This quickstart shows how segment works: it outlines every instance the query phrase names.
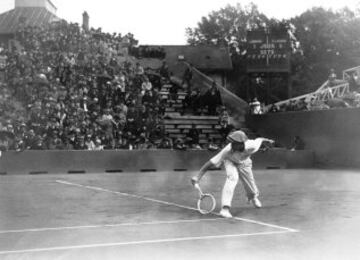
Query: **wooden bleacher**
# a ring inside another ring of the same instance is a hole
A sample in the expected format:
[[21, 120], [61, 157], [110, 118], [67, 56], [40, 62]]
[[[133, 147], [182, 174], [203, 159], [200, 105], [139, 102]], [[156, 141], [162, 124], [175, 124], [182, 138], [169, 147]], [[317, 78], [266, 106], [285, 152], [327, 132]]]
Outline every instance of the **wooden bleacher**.
[[[187, 114], [183, 115], [183, 106], [182, 104], [185, 97], [187, 95], [186, 90], [180, 91], [178, 93], [178, 99], [174, 101], [169, 100], [169, 89], [171, 88], [171, 84], [164, 84], [161, 89], [160, 93], [161, 97], [165, 99], [166, 103], [165, 117], [163, 123], [166, 133], [168, 133], [170, 137], [174, 139], [179, 138], [185, 138], [190, 129], [195, 125], [195, 128], [200, 130], [199, 141], [200, 144], [206, 144], [211, 137], [215, 143], [220, 144], [223, 142], [223, 138], [219, 131], [221, 127], [219, 123], [219, 116], [210, 116], [204, 115], [200, 116], [196, 115], [189, 115]], [[256, 138], [256, 134], [252, 130], [245, 127], [240, 128], [247, 134], [249, 138]]]
[[177, 94], [177, 100], [173, 101], [169, 99], [169, 90], [172, 86], [169, 84], [164, 84], [161, 89], [160, 94], [162, 98], [166, 100], [166, 107], [165, 118], [163, 122], [166, 131], [172, 139], [181, 138], [185, 138], [190, 129], [195, 125], [196, 129], [199, 129], [200, 133], [200, 144], [204, 144], [207, 143], [209, 138], [213, 138], [214, 142], [221, 143], [222, 138], [219, 132], [220, 127], [219, 122], [218, 116], [210, 116], [182, 115], [183, 111], [183, 101], [187, 93], [184, 91], [179, 91]]
[[173, 101], [169, 99], [169, 90], [171, 87], [171, 85], [169, 84], [164, 84], [162, 87], [161, 91], [159, 93], [161, 98], [165, 99], [167, 101], [166, 104], [165, 112], [168, 114], [172, 114], [175, 113], [180, 114], [182, 111], [183, 104], [182, 106], [183, 100], [184, 100], [187, 93], [183, 91], [179, 91], [177, 95], [177, 100]]
[[199, 129], [200, 133], [199, 138], [200, 136], [200, 144], [204, 144], [207, 143], [209, 138], [213, 138], [215, 143], [220, 143], [222, 137], [219, 132], [220, 127], [218, 119], [219, 120], [217, 116], [200, 116], [186, 115], [182, 116], [177, 116], [166, 117], [164, 120], [164, 125], [167, 132], [171, 138], [185, 138], [190, 129], [195, 125], [195, 129]]

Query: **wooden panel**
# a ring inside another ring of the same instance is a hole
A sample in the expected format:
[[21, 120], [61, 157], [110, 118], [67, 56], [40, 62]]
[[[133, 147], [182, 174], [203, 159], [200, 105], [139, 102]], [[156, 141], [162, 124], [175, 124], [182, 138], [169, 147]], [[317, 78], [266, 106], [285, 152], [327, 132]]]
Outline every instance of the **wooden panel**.
[[164, 124], [185, 124], [192, 125], [190, 124], [199, 125], [205, 124], [210, 125], [218, 125], [218, 121], [214, 120], [192, 120], [186, 119], [188, 120], [176, 119], [165, 119], [164, 122]]
[[181, 133], [181, 129], [167, 129], [166, 132], [171, 133]]
[[192, 127], [192, 125], [177, 125], [177, 128], [186, 129], [191, 129]]
[[201, 131], [204, 133], [209, 134], [214, 133], [218, 133], [218, 130], [216, 129], [205, 129]]
[[210, 127], [210, 129], [214, 127], [211, 125], [198, 125], [194, 128], [199, 129], [209, 129]]

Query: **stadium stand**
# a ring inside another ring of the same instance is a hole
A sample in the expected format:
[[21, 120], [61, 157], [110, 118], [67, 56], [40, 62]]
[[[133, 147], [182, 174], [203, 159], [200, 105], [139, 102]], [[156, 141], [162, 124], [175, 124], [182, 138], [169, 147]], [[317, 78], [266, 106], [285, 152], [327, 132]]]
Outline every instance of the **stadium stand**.
[[[0, 106], [2, 113], [0, 119], [0, 150], [97, 150], [175, 148], [186, 149], [213, 149], [223, 147], [226, 134], [234, 127], [227, 112], [232, 113], [232, 107], [238, 109], [234, 102], [243, 102], [213, 80], [188, 63], [177, 60], [175, 65], [193, 74], [186, 82], [181, 76], [176, 76], [171, 70], [173, 64], [166, 65], [167, 60], [157, 59], [159, 66], [155, 68], [144, 66], [144, 58], [132, 56], [129, 52], [138, 43], [131, 34], [124, 35], [104, 33], [99, 29], [84, 30], [77, 24], [68, 23], [49, 15], [46, 8], [38, 7], [43, 21], [14, 27], [10, 46], [0, 45], [0, 62], [1, 85]], [[219, 53], [212, 58], [219, 61], [226, 53], [225, 49], [217, 52], [212, 48], [204, 48], [202, 53], [207, 54], [202, 64], [216, 64], [207, 57], [211, 53]], [[146, 50], [151, 59], [164, 58], [164, 51], [171, 47]], [[187, 55], [199, 48], [181, 48], [177, 45], [176, 49]], [[9, 13], [31, 11], [33, 7], [17, 7]], [[221, 66], [230, 67], [225, 60]], [[217, 68], [211, 67], [212, 72], [217, 73]], [[2, 17], [13, 17], [6, 13]], [[171, 51], [173, 57], [176, 52]], [[189, 87], [190, 80], [193, 86]]]

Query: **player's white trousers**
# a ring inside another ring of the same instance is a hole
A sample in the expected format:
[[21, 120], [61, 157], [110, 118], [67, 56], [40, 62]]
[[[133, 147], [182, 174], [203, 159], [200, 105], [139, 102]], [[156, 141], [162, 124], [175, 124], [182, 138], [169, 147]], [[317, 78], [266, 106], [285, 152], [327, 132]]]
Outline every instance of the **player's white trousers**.
[[252, 165], [251, 163], [244, 165], [238, 166], [228, 161], [224, 161], [224, 165], [226, 172], [226, 180], [222, 192], [222, 206], [226, 206], [231, 207], [233, 197], [235, 189], [239, 179], [241, 180], [246, 193], [249, 200], [259, 195], [259, 193], [253, 174], [252, 169]]

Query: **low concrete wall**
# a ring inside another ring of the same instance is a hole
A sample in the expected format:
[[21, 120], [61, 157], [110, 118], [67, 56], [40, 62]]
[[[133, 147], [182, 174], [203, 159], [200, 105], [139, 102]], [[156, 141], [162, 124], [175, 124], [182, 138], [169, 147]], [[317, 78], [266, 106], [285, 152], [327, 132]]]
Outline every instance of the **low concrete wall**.
[[293, 137], [297, 135], [301, 137], [305, 142], [306, 148], [314, 151], [316, 163], [324, 166], [347, 167], [360, 167], [360, 108], [354, 108], [352, 109], [336, 109], [316, 111], [286, 112], [251, 116], [247, 118], [247, 125], [261, 135], [267, 136], [275, 139], [285, 146], [290, 147]]
[[[199, 170], [202, 165], [216, 153], [205, 151], [194, 150], [186, 151], [162, 150], [150, 150], [114, 151], [110, 151], [43, 151], [5, 152], [0, 159], [0, 174], [37, 174], [90, 173], [113, 172], [165, 171]], [[313, 166], [313, 154], [309, 151], [294, 152], [274, 149], [264, 152], [260, 152], [254, 155], [253, 159], [255, 168], [304, 168]]]

